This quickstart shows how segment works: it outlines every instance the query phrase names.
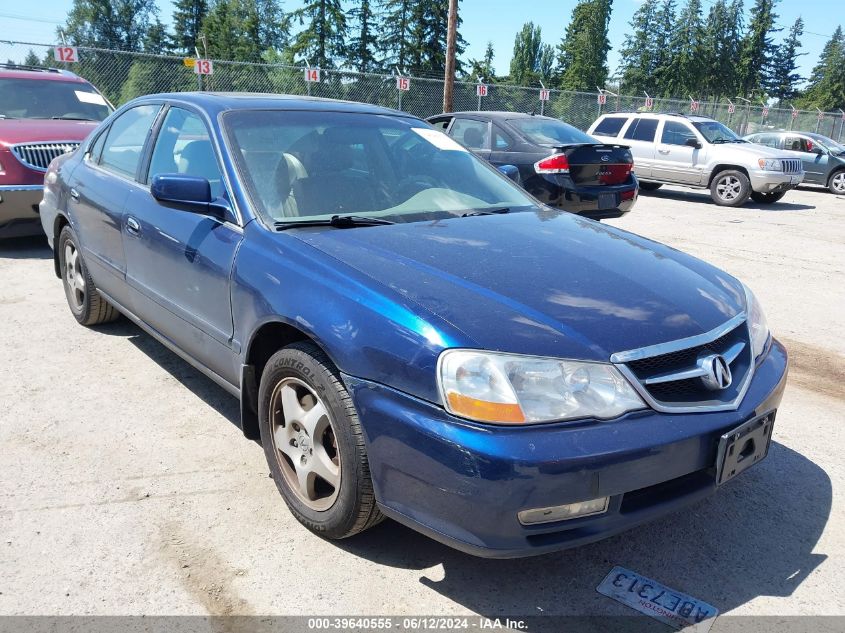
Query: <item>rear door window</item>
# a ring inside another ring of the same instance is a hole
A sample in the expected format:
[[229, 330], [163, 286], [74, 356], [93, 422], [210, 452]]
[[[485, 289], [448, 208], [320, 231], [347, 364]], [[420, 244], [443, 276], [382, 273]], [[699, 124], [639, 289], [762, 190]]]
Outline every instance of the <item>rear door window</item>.
[[494, 125], [493, 128], [493, 149], [499, 151], [504, 151], [510, 148], [513, 144], [508, 135], [502, 130], [498, 126]]
[[650, 118], [635, 118], [624, 134], [625, 139], [653, 142], [655, 138], [658, 120]]
[[449, 124], [453, 118], [450, 117], [443, 117], [445, 118], [436, 119], [430, 122], [433, 127], [441, 131], [445, 132], [448, 128]]
[[627, 117], [605, 117], [597, 126], [592, 133], [594, 134], [613, 137], [618, 136], [619, 133], [628, 119]]
[[676, 145], [685, 145], [688, 139], [697, 139], [696, 135], [690, 127], [680, 122], [672, 120], [665, 120], [661, 138], [661, 142], [665, 144]]
[[104, 144], [99, 163], [101, 167], [118, 174], [134, 178], [136, 173], [147, 137], [160, 109], [160, 105], [141, 105], [128, 110], [115, 119], [110, 128]]
[[488, 122], [470, 119], [456, 118], [449, 133], [454, 139], [461, 143], [466, 147], [471, 149], [482, 150], [489, 148], [489, 126]]
[[806, 153], [810, 151], [811, 144], [808, 144], [808, 139], [796, 136], [787, 136], [784, 141], [784, 149], [793, 151], [804, 152]]

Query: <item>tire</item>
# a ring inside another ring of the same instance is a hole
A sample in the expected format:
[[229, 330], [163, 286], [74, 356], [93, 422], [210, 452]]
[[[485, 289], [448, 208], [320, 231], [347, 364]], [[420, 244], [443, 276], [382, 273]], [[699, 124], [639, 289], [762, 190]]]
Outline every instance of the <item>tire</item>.
[[831, 192], [837, 195], [845, 195], [845, 170], [840, 169], [840, 170], [832, 174], [828, 182], [828, 187]]
[[105, 323], [116, 320], [120, 315], [117, 309], [109, 303], [97, 290], [86, 266], [78, 246], [79, 242], [71, 226], [67, 225], [61, 231], [58, 242], [58, 252], [63, 285], [68, 305], [77, 322], [85, 326], [91, 326]]
[[281, 349], [270, 358], [262, 373], [259, 389], [259, 423], [261, 439], [271, 474], [288, 507], [297, 520], [314, 533], [329, 539], [343, 539], [372, 527], [383, 519], [376, 503], [362, 429], [351, 398], [330, 359], [312, 342], [299, 342]]
[[736, 207], [740, 206], [746, 202], [750, 196], [752, 192], [749, 179], [744, 173], [736, 170], [725, 170], [716, 174], [712, 180], [710, 187], [711, 197], [716, 204], [722, 206]]
[[752, 192], [750, 196], [753, 201], [760, 203], [767, 204], [774, 203], [778, 201], [783, 198], [786, 192], [763, 193], [761, 192]]
[[639, 188], [643, 191], [654, 191], [662, 187], [662, 183], [639, 181]]

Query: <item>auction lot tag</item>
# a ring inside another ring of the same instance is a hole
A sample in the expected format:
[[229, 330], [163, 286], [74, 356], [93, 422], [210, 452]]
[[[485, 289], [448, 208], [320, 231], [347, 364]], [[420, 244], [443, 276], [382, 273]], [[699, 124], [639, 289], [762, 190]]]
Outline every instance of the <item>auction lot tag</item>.
[[718, 614], [718, 609], [697, 599], [672, 589], [630, 570], [616, 566], [599, 585], [596, 591], [678, 630], [687, 628], [698, 633], [708, 633]]

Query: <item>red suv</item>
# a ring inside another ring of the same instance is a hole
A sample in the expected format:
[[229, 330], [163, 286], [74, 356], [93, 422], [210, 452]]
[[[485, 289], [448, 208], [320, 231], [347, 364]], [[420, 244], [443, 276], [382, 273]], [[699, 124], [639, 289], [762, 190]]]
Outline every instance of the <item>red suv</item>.
[[85, 80], [70, 72], [61, 70], [0, 64], [0, 237], [16, 237], [26, 235], [36, 235], [42, 232], [38, 215], [38, 205], [42, 198], [44, 174], [50, 162], [57, 156], [75, 150], [94, 128], [110, 114], [113, 108], [98, 90]]

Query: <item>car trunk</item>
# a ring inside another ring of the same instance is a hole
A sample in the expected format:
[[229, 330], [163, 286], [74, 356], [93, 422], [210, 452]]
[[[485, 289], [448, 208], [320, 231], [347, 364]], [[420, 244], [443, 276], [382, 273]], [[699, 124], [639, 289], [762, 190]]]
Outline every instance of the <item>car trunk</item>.
[[577, 145], [564, 145], [554, 147], [554, 152], [566, 155], [569, 163], [569, 175], [574, 183], [580, 185], [617, 185], [626, 182], [631, 174], [633, 159], [629, 148], [623, 146], [608, 144], [579, 144]]

